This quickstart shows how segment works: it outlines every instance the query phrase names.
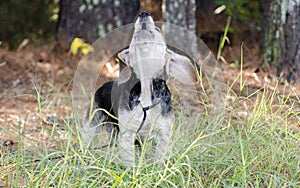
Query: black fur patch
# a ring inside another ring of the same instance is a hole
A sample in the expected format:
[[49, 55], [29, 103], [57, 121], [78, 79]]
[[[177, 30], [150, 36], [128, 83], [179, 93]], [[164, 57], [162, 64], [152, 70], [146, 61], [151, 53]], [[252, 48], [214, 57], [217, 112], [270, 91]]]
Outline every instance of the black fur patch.
[[[99, 125], [103, 123], [106, 123], [108, 132], [113, 133], [113, 136], [119, 132], [119, 128], [117, 125], [118, 121], [114, 118], [113, 118], [105, 112], [98, 109], [104, 109], [110, 113], [112, 115], [116, 117], [117, 113], [114, 112], [113, 106], [115, 105], [111, 99], [111, 96], [112, 92], [111, 92], [115, 82], [111, 81], [112, 82], [107, 82], [103, 84], [100, 88], [98, 88], [94, 96], [94, 100], [92, 108], [92, 109], [91, 113], [89, 108], [86, 115], [86, 119], [89, 119], [90, 114], [94, 114], [90, 123], [92, 125], [90, 126], [95, 126]], [[102, 123], [101, 119], [102, 120], [104, 121]]]
[[153, 86], [153, 90], [151, 98], [152, 99], [152, 103], [155, 104], [159, 103], [161, 107], [161, 111], [162, 115], [166, 115], [172, 108], [171, 94], [166, 84], [165, 80], [164, 80], [160, 78], [154, 78], [152, 82]]
[[130, 110], [132, 110], [137, 106], [138, 106], [140, 102], [139, 98], [141, 93], [141, 84], [139, 81], [138, 84], [137, 82], [133, 88], [132, 88], [130, 92], [129, 97], [128, 103]]

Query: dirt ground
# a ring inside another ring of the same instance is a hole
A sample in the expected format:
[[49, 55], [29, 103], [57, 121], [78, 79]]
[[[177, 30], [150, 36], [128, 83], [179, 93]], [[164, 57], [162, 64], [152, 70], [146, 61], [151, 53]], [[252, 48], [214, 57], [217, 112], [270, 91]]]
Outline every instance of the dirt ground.
[[[0, 141], [1, 147], [8, 147], [14, 150], [17, 146], [18, 138], [21, 133], [28, 141], [28, 147], [32, 146], [45, 147], [55, 147], [57, 142], [49, 142], [49, 139], [58, 141], [65, 139], [65, 130], [52, 132], [53, 125], [59, 127], [59, 124], [71, 117], [72, 113], [71, 97], [72, 81], [80, 56], [74, 56], [67, 52], [61, 53], [57, 53], [54, 49], [54, 43], [36, 47], [32, 45], [26, 46], [15, 51], [0, 50]], [[258, 53], [258, 46], [250, 47], [244, 44], [243, 82], [247, 89], [242, 92], [246, 96], [261, 88], [266, 87], [270, 90], [276, 89], [276, 76], [270, 72], [263, 72], [260, 68], [260, 61]], [[228, 47], [223, 52], [224, 59], [221, 63], [225, 83], [231, 85], [240, 73], [240, 66], [233, 61], [240, 59], [240, 46]], [[286, 87], [282, 84], [278, 84], [279, 93], [292, 93], [295, 97], [300, 94], [299, 86], [290, 85]], [[234, 90], [239, 91], [239, 79], [233, 87]]]
[[[46, 130], [51, 130], [49, 126], [53, 126], [53, 122], [69, 114], [72, 106], [65, 104], [69, 102], [66, 93], [70, 94], [71, 88], [70, 84], [78, 62], [78, 58], [63, 54], [49, 53], [49, 50], [53, 44], [38, 47], [30, 46], [26, 47], [17, 51], [0, 50], [0, 127], [0, 138], [1, 146], [8, 146], [15, 147], [18, 139], [18, 135], [21, 134], [28, 139], [28, 144], [39, 145], [49, 147], [47, 140], [50, 136]], [[54, 137], [60, 138], [62, 135], [58, 133], [54, 133]], [[42, 97], [37, 97], [37, 91]]]

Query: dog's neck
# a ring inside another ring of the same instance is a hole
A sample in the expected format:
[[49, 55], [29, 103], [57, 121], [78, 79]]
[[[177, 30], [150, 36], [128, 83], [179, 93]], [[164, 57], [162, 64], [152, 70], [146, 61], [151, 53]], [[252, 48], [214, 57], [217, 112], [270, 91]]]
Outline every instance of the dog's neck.
[[[162, 36], [160, 32], [158, 32], [153, 29], [155, 31], [149, 30], [135, 30], [129, 49], [130, 64], [141, 83], [141, 92], [140, 99], [142, 107], [153, 106], [151, 98], [153, 90], [152, 82], [154, 78], [158, 77], [162, 70], [164, 70], [165, 62], [165, 56], [167, 47]], [[149, 23], [150, 26], [153, 23]]]

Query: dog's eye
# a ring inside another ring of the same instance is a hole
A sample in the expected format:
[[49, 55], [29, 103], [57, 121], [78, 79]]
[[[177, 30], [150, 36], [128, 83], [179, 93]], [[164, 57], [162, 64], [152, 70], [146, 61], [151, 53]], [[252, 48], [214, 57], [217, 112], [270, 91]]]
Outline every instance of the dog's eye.
[[161, 32], [161, 30], [157, 27], [155, 27], [155, 30], [159, 32]]

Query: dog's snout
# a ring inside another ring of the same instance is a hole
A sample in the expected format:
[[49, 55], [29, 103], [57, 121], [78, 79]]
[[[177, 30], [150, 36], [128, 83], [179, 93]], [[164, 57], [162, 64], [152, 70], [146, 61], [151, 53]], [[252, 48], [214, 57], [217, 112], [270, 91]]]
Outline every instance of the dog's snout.
[[146, 20], [149, 15], [150, 17], [150, 13], [146, 12], [142, 12], [139, 14], [140, 20], [141, 21], [145, 21]]

